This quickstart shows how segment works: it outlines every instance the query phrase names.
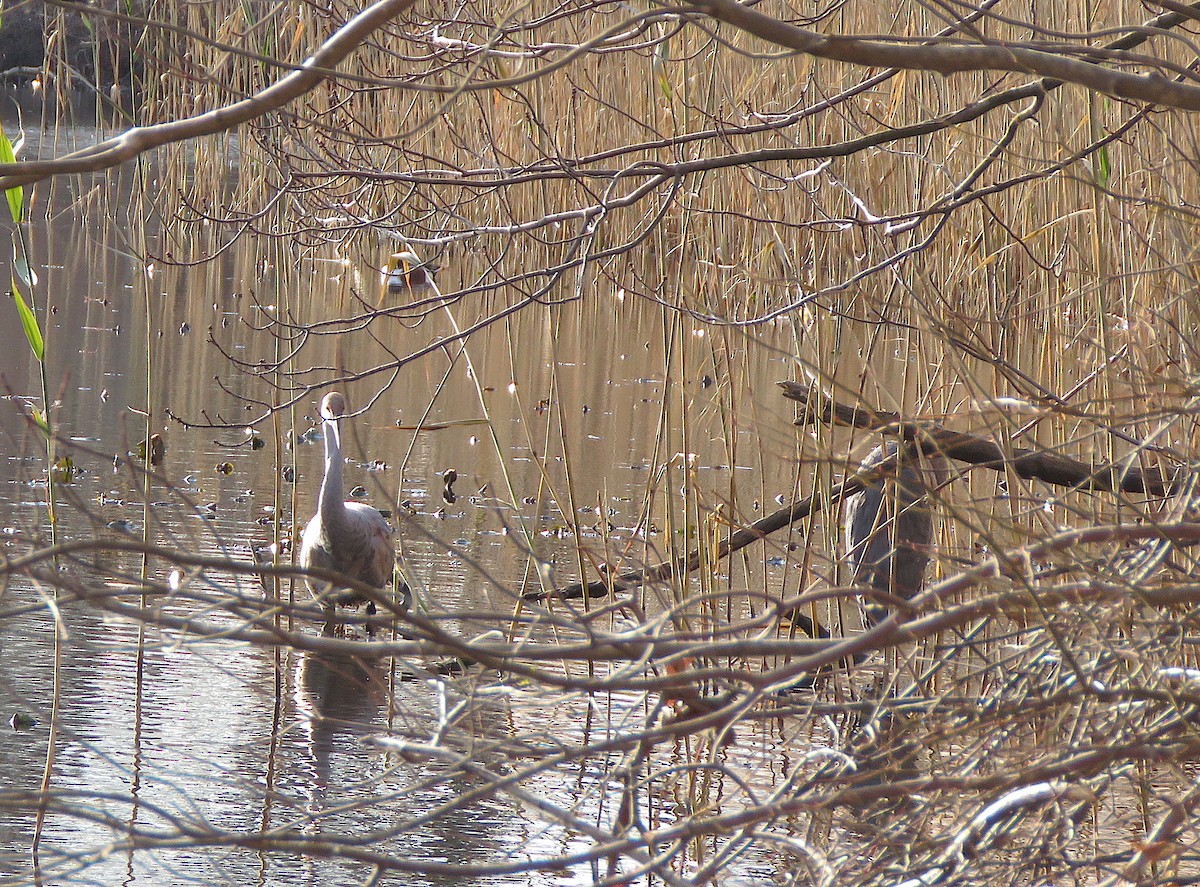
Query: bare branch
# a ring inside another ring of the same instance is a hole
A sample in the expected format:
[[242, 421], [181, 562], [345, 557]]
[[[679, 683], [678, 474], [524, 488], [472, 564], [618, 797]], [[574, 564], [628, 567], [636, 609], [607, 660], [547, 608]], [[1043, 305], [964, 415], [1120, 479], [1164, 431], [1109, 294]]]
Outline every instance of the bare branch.
[[413, 6], [417, 0], [379, 0], [346, 23], [320, 47], [296, 70], [249, 98], [196, 116], [144, 127], [135, 127], [113, 138], [54, 160], [0, 164], [0, 187], [5, 189], [40, 181], [54, 175], [97, 171], [114, 167], [157, 147], [201, 136], [222, 132], [281, 108], [334, 75], [333, 69], [384, 24]]
[[1176, 82], [1158, 73], [1134, 74], [1114, 70], [1087, 58], [1099, 55], [1106, 60], [1122, 61], [1119, 51], [1128, 48], [1132, 40], [1142, 41], [1144, 35], [1176, 26], [1193, 18], [1200, 6], [1191, 4], [1185, 13], [1170, 12], [1159, 16], [1142, 26], [1138, 37], [1125, 38], [1103, 53], [1087, 46], [1076, 50], [1083, 58], [1068, 57], [1068, 47], [1056, 47], [1054, 52], [1014, 43], [960, 45], [944, 41], [911, 45], [898, 41], [839, 36], [827, 36], [780, 21], [733, 0], [688, 0], [692, 5], [715, 18], [775, 44], [812, 56], [866, 66], [929, 71], [948, 75], [972, 71], [1005, 71], [1043, 76], [1056, 84], [1071, 83], [1112, 96], [1187, 110], [1200, 110], [1200, 86]]

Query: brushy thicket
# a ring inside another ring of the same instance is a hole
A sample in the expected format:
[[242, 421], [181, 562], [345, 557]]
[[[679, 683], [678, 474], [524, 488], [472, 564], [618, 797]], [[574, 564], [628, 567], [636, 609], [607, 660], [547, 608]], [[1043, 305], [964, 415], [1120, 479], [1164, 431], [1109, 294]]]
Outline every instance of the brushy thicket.
[[[166, 151], [149, 200], [163, 228], [147, 248], [163, 264], [232, 261], [264, 306], [242, 356], [218, 360], [221, 377], [254, 407], [291, 405], [335, 384], [388, 405], [404, 395], [403, 373], [427, 356], [392, 345], [387, 323], [427, 319], [452, 348], [473, 325], [507, 323], [513, 351], [522, 350], [515, 331], [616, 310], [618, 327], [650, 314], [663, 328], [664, 417], [645, 494], [647, 512], [675, 541], [623, 547], [579, 539], [578, 570], [594, 581], [598, 559], [619, 570], [697, 551], [698, 570], [595, 601], [520, 600], [547, 576], [531, 549], [503, 639], [479, 637], [490, 617], [468, 613], [402, 616], [403, 638], [379, 649], [445, 672], [450, 659], [478, 664], [456, 680], [467, 704], [431, 744], [418, 728], [380, 741], [399, 760], [422, 760], [451, 791], [444, 813], [507, 794], [569, 840], [514, 853], [530, 872], [573, 868], [609, 882], [749, 883], [752, 876], [796, 884], [1190, 883], [1200, 877], [1194, 823], [1197, 687], [1193, 490], [1197, 361], [1196, 211], [1200, 200], [1195, 115], [1138, 107], [1066, 85], [1022, 92], [1030, 77], [865, 70], [787, 54], [701, 16], [634, 4], [499, 5], [416, 3], [303, 100], [230, 134]], [[832, 494], [865, 439], [816, 422], [798, 428], [773, 387], [781, 354], [794, 359], [794, 377], [833, 397], [1020, 448], [1167, 477], [1171, 496], [1056, 486], [1007, 465], [955, 462], [955, 479], [932, 494], [939, 530], [930, 586], [913, 611], [879, 626], [856, 652], [834, 645], [862, 631], [854, 592], [843, 589], [838, 522], [815, 505], [809, 519], [720, 565], [716, 550], [729, 533], [758, 519], [753, 503]], [[217, 1], [152, 10], [178, 18], [140, 34], [139, 55], [148, 67], [139, 118], [153, 124], [242, 100], [300, 64], [357, 6]], [[623, 712], [619, 725], [548, 745], [524, 717], [498, 739], [474, 688], [499, 674], [547, 698], [600, 696]], [[1149, 16], [1139, 3], [1033, 5], [1028, 22], [983, 15], [962, 36], [1099, 45]], [[833, 33], [931, 37], [971, 9], [854, 1], [811, 10], [764, 3], [763, 11]], [[353, 859], [381, 873], [442, 869], [393, 842], [425, 827], [419, 817], [380, 833], [377, 856], [289, 834], [262, 837], [257, 849]], [[405, 245], [437, 268], [441, 298], [408, 304], [378, 300], [377, 271]], [[687, 460], [694, 452], [726, 464], [756, 465], [761, 481], [714, 485]], [[345, 655], [352, 641], [245, 628], [244, 638]], [[1171, 65], [1194, 66], [1189, 42], [1159, 34], [1137, 51]], [[691, 415], [684, 387], [703, 366], [717, 366], [712, 408]], [[551, 787], [579, 772], [597, 780], [573, 809]], [[1013, 98], [963, 123], [945, 124], [946, 116], [1013, 90]], [[487, 858], [446, 873], [503, 875], [512, 861]], [[547, 439], [572, 440], [564, 412], [549, 411]], [[835, 637], [805, 639], [796, 605]], [[772, 557], [789, 567], [782, 587], [766, 567]], [[492, 437], [502, 466], [511, 459], [502, 430]], [[333, 263], [346, 270], [332, 284], [317, 272]], [[168, 618], [128, 603], [123, 615]], [[739, 430], [756, 430], [752, 453]]]

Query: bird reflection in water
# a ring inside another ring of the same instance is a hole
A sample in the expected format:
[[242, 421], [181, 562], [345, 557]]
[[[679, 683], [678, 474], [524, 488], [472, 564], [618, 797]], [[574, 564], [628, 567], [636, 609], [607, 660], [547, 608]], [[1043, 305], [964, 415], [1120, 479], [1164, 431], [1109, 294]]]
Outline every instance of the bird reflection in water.
[[[297, 667], [298, 674], [294, 686], [294, 701], [296, 714], [307, 737], [306, 744], [312, 766], [311, 779], [312, 791], [310, 812], [315, 822], [319, 821], [324, 809], [327, 793], [359, 784], [371, 757], [359, 742], [360, 737], [380, 729], [376, 722], [387, 699], [387, 675], [379, 662], [347, 656], [320, 655], [302, 651]], [[345, 780], [337, 780], [336, 773], [344, 770]]]

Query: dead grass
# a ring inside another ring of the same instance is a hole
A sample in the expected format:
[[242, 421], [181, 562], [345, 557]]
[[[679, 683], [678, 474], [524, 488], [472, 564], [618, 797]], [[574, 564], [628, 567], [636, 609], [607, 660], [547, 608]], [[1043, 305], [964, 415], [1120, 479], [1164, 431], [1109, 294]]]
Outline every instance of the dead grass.
[[[771, 382], [786, 375], [808, 378], [839, 397], [1098, 464], [1121, 459], [1174, 471], [1195, 453], [1197, 149], [1194, 120], [1180, 113], [1151, 113], [1104, 149], [1076, 159], [1089, 142], [1126, 124], [1139, 110], [1068, 86], [1049, 95], [1033, 120], [1015, 122], [1016, 105], [967, 124], [822, 160], [819, 149], [950, 113], [980, 97], [1025, 82], [1020, 76], [898, 74], [824, 109], [822, 105], [876, 73], [797, 58], [770, 58], [740, 35], [652, 20], [643, 35], [520, 85], [452, 94], [446, 89], [529, 74], [565, 54], [559, 47], [522, 59], [527, 44], [569, 44], [595, 36], [630, 14], [629, 7], [477, 4], [469, 12], [423, 4], [348, 63], [340, 80], [230, 138], [182, 146], [161, 160], [162, 258], [206, 270], [230, 260], [261, 331], [235, 333], [259, 368], [204, 367], [235, 380], [242, 396], [287, 405], [307, 387], [354, 375], [360, 404], [375, 390], [395, 401], [393, 372], [411, 354], [502, 309], [530, 302], [505, 321], [506, 355], [493, 330], [473, 356], [491, 379], [510, 377], [523, 396], [490, 411], [497, 464], [511, 469], [514, 445], [543, 455], [538, 489], [573, 514], [604, 494], [579, 483], [588, 452], [572, 423], [589, 396], [546, 370], [572, 360], [605, 374], [612, 350], [581, 332], [609, 312], [659, 366], [662, 401], [655, 427], [637, 426], [649, 467], [643, 514], [662, 534], [621, 554], [633, 563], [701, 550], [797, 493], [826, 490], [868, 449], [862, 436], [831, 429], [794, 430]], [[909, 733], [925, 748], [924, 770], [946, 780], [1038, 769], [1037, 752], [1072, 743], [1084, 750], [1165, 726], [1168, 715], [1123, 718], [1104, 691], [1072, 697], [1067, 676], [1140, 687], [1159, 665], [1194, 663], [1191, 647], [1155, 637], [1172, 618], [1140, 606], [1132, 579], [1129, 604], [1014, 612], [992, 625], [933, 635], [893, 656], [869, 686], [835, 677], [826, 690], [833, 700], [920, 695], [936, 700]], [[1184, 517], [1178, 504], [1060, 490], [1007, 473], [971, 470], [944, 493], [936, 577], [948, 576], [990, 553], [1022, 549], [1067, 527]], [[645, 609], [677, 608], [675, 628], [700, 632], [763, 611], [763, 602], [728, 595], [763, 588], [786, 596], [842, 582], [837, 521], [821, 516], [725, 566], [708, 556], [698, 580], [645, 591]], [[141, 111], [149, 121], [190, 114], [242, 98], [283, 71], [172, 32], [152, 32], [146, 54], [162, 64]], [[311, 5], [221, 3], [173, 6], [186, 29], [296, 64], [355, 6], [328, 18]], [[376, 271], [402, 239], [438, 266], [453, 322], [436, 305], [406, 314], [403, 337], [376, 314]], [[943, 25], [925, 6], [845, 3], [822, 27], [856, 33], [929, 34]], [[577, 211], [632, 192], [665, 165], [752, 151], [816, 148], [808, 159], [746, 163], [668, 178], [638, 201], [584, 218]], [[1040, 590], [1062, 575], [1122, 582], [1115, 551], [1099, 547], [988, 586]], [[974, 187], [995, 190], [906, 230], [890, 231], [882, 220], [932, 208], [983, 163], [1011, 126], [1014, 136]], [[1086, 3], [1054, 6], [1056, 30], [1095, 31], [1145, 18], [1141, 4], [1108, 4], [1097, 21]], [[975, 802], [942, 798], [917, 826], [928, 837]], [[854, 607], [845, 600], [812, 611], [833, 628], [856, 629]], [[1062, 690], [1071, 702], [1024, 723], [1021, 703]], [[712, 786], [692, 774], [674, 786], [701, 808]], [[991, 21], [983, 29], [994, 38], [1025, 38], [1026, 28]], [[298, 328], [337, 319], [337, 336], [311, 336]], [[488, 42], [505, 26], [490, 55], [444, 41]], [[1191, 555], [1180, 550], [1178, 582], [1191, 581]], [[1000, 700], [975, 721], [971, 700]], [[580, 353], [563, 353], [564, 321]], [[1186, 62], [1183, 45], [1154, 44]], [[755, 469], [704, 474], [714, 464]], [[893, 839], [874, 835], [861, 852]]]

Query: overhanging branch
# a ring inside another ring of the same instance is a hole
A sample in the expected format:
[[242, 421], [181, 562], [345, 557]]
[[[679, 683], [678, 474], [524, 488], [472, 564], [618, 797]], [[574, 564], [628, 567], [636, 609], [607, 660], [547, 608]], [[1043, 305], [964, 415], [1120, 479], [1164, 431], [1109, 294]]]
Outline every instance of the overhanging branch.
[[[1039, 75], [1055, 86], [1068, 83], [1124, 99], [1193, 111], [1200, 110], [1200, 84], [1192, 85], [1168, 78], [1160, 73], [1127, 73], [1107, 66], [1101, 62], [1120, 59], [1119, 54], [1145, 41], [1151, 35], [1195, 19], [1200, 11], [1200, 4], [1191, 4], [1153, 18], [1129, 35], [1100, 48], [1065, 44], [1056, 53], [1021, 43], [912, 43], [837, 35], [828, 36], [781, 21], [733, 0], [686, 0], [710, 16], [778, 46], [818, 58], [865, 66], [928, 71], [947, 75], [975, 71], [1003, 71]], [[1135, 63], [1146, 65], [1143, 57]]]
[[326, 41], [295, 71], [246, 99], [199, 115], [155, 125], [131, 128], [112, 138], [54, 160], [0, 164], [0, 188], [7, 189], [40, 181], [55, 175], [93, 172], [117, 166], [155, 148], [197, 137], [223, 132], [285, 106], [332, 76], [333, 69], [370, 37], [377, 29], [413, 6], [417, 0], [379, 0], [348, 21]]

